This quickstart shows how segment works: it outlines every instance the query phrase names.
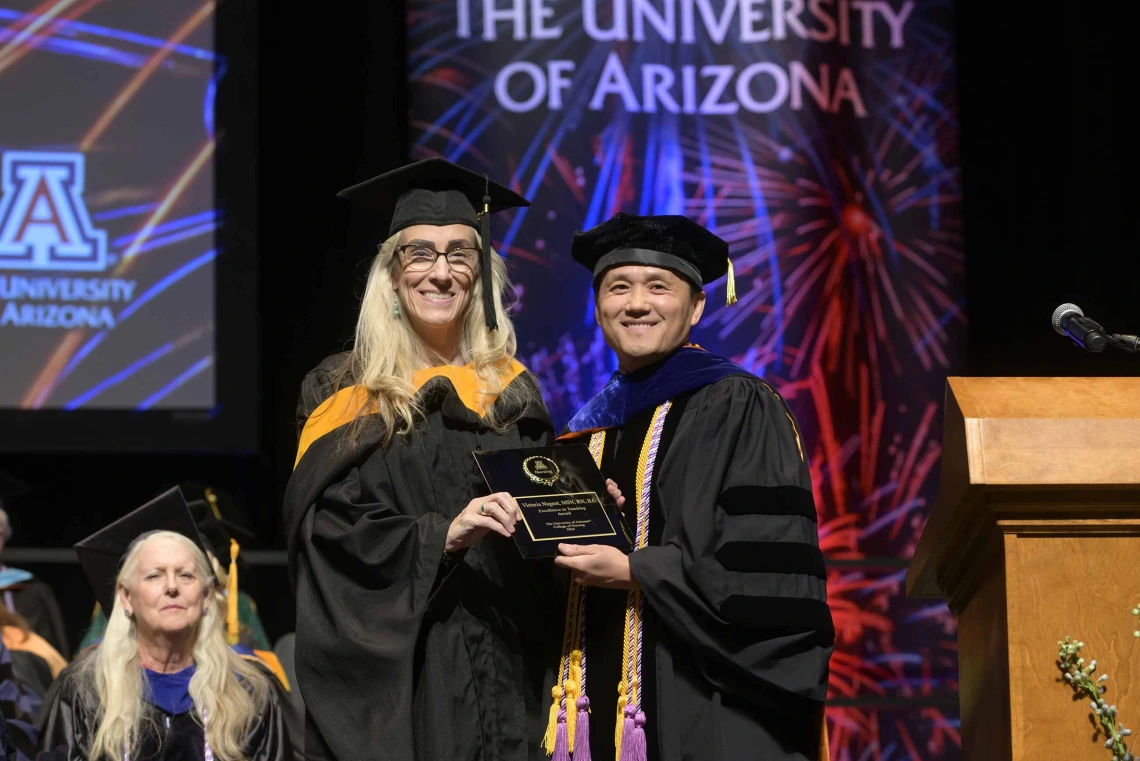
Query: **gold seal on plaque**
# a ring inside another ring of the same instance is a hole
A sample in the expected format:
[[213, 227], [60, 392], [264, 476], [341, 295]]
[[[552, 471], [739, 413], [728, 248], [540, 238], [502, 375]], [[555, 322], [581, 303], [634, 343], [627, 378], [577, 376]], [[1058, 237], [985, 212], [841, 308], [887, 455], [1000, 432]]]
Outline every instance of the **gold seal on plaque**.
[[560, 468], [552, 459], [542, 456], [531, 456], [524, 460], [522, 468], [528, 479], [535, 483], [545, 486], [552, 486], [560, 474]]

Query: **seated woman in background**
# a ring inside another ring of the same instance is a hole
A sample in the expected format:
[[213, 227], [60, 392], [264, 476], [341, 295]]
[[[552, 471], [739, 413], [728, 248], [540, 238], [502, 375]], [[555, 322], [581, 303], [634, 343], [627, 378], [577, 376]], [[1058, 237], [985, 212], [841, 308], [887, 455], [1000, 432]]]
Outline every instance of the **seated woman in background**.
[[13, 673], [21, 682], [34, 690], [41, 697], [53, 681], [67, 665], [67, 660], [45, 640], [30, 629], [26, 621], [18, 614], [11, 612], [6, 607], [0, 607], [0, 636], [10, 654]]
[[102, 642], [66, 669], [45, 697], [38, 745], [43, 752], [65, 749], [72, 761], [104, 759], [274, 761], [291, 757], [291, 748], [279, 703], [266, 670], [238, 655], [225, 641], [222, 610], [214, 596], [215, 579], [182, 496], [175, 488], [77, 545], [80, 560], [110, 620]]
[[[231, 549], [237, 536], [243, 540], [254, 538], [252, 532], [223, 516], [221, 508], [224, 503], [231, 515], [235, 512], [233, 499], [227, 493], [196, 484], [184, 484], [179, 488], [189, 500], [187, 504], [193, 517], [199, 533], [205, 542], [208, 558], [218, 583], [216, 593], [227, 612], [227, 642], [232, 645], [239, 645], [258, 655], [277, 673], [279, 669], [271, 652], [272, 647], [260, 618], [256, 602], [240, 588], [235, 599], [229, 599], [230, 573], [223, 564], [228, 562], [231, 571], [241, 567], [240, 557], [231, 559]], [[79, 652], [97, 643], [104, 636], [107, 620], [100, 606], [96, 605], [92, 614], [92, 620], [78, 647]]]
[[[8, 611], [19, 615], [26, 623], [28, 628], [44, 639], [59, 653], [69, 653], [68, 645], [62, 613], [52, 588], [27, 570], [9, 567], [0, 559], [0, 605]], [[28, 485], [0, 470], [0, 557], [13, 534], [7, 511], [15, 501], [30, 491]]]

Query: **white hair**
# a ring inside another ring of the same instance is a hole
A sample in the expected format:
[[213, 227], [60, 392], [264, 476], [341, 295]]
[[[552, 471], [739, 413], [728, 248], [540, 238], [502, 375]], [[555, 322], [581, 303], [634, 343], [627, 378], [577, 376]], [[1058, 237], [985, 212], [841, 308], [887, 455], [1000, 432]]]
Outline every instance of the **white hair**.
[[164, 538], [176, 540], [191, 552], [203, 583], [203, 599], [209, 603], [208, 612], [199, 619], [193, 649], [195, 672], [190, 682], [189, 692], [199, 716], [208, 716], [206, 738], [216, 758], [222, 761], [244, 761], [242, 746], [267, 696], [268, 684], [264, 675], [234, 652], [224, 641], [223, 612], [213, 593], [214, 577], [206, 557], [195, 543], [181, 534], [168, 531], [158, 531], [142, 535], [131, 544], [117, 578], [115, 600], [103, 640], [93, 655], [82, 662], [79, 675], [97, 699], [97, 727], [88, 758], [120, 758], [125, 750], [134, 756], [147, 719], [144, 711], [143, 670], [139, 662], [138, 633], [134, 621], [128, 617], [119, 600], [118, 588], [129, 588], [138, 568], [138, 557], [142, 546], [153, 539]]

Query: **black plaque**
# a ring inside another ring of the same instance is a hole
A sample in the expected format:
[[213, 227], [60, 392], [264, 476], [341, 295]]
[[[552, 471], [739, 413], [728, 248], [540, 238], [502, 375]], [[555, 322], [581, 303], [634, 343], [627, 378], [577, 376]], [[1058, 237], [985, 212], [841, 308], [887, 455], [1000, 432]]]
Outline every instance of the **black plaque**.
[[491, 492], [508, 492], [519, 504], [523, 519], [516, 527], [514, 538], [524, 558], [556, 557], [558, 543], [587, 545], [598, 544], [612, 546], [628, 552], [632, 546], [629, 532], [614, 501], [605, 487], [605, 478], [595, 464], [588, 448], [583, 445], [554, 446], [472, 453]]

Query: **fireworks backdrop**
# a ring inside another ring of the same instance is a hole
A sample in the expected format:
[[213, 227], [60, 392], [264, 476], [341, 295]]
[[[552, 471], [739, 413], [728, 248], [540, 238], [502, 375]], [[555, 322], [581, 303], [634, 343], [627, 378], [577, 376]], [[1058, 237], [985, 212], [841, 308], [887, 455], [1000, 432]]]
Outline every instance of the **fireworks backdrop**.
[[0, 406], [29, 409], [211, 409], [215, 404], [215, 233], [222, 220], [214, 202], [215, 95], [224, 70], [214, 54], [214, 2], [190, 0], [154, 4], [135, 0], [0, 0], [0, 152], [4, 155], [0, 207], [0, 356], [21, 357], [0, 375]]
[[944, 379], [960, 359], [965, 328], [956, 99], [949, 2], [814, 0], [809, 2], [730, 0], [410, 0], [408, 17], [413, 160], [440, 155], [507, 182], [534, 202], [530, 209], [496, 215], [495, 243], [512, 264], [521, 359], [538, 375], [555, 422], [562, 423], [606, 382], [616, 365], [593, 321], [588, 273], [568, 258], [570, 235], [620, 212], [685, 214], [716, 231], [730, 243], [740, 302], [725, 308], [723, 281], [709, 287], [710, 307], [695, 340], [771, 381], [792, 405], [805, 431], [819, 516], [819, 537], [829, 562], [829, 596], [837, 631], [828, 716], [834, 760], [958, 759], [956, 624], [944, 606], [905, 599], [904, 571], [936, 491]]

